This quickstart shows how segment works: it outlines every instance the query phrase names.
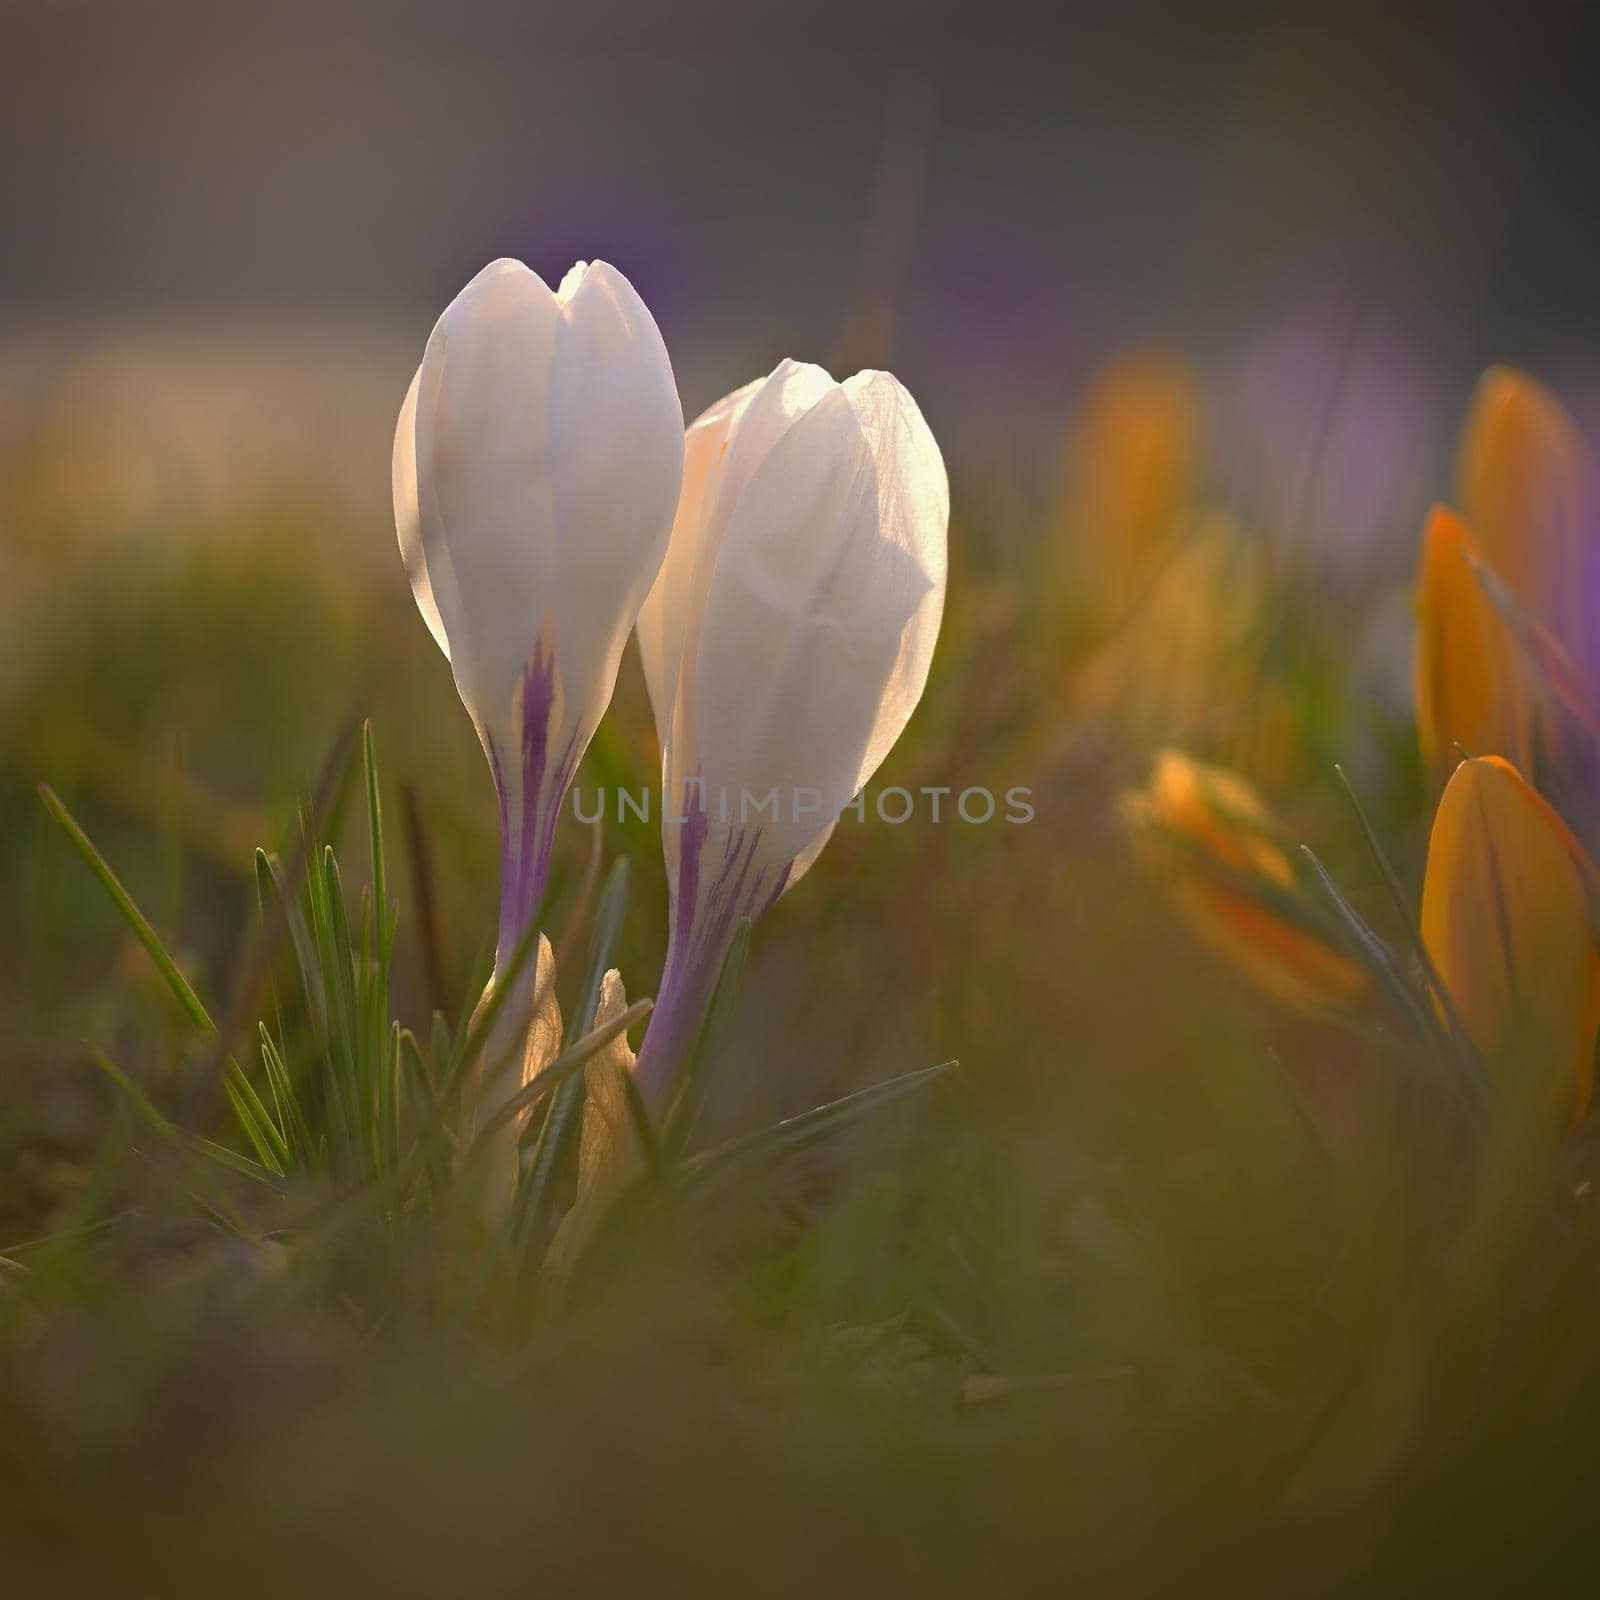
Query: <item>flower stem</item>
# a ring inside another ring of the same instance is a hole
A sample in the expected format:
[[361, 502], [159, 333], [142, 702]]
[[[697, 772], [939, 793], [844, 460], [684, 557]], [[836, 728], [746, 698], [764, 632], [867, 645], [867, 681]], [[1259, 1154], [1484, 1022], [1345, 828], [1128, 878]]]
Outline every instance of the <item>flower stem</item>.
[[688, 940], [690, 954], [685, 955], [681, 941], [671, 937], [656, 1001], [634, 1068], [634, 1080], [647, 1107], [658, 1116], [665, 1110], [679, 1076], [692, 1051], [713, 992], [731, 937], [731, 928], [714, 940]]

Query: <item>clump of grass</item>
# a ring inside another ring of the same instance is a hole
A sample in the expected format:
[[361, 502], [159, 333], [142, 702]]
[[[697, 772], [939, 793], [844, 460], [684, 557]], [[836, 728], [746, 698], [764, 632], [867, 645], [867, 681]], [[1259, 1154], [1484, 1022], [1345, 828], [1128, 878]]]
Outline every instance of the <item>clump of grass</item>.
[[[58, 929], [70, 976], [57, 999], [96, 1049], [95, 1116], [75, 1143], [45, 1124], [14, 1184], [44, 1220], [0, 1237], [0, 1545], [20, 1587], [71, 1593], [637, 1592], [669, 1579], [715, 1592], [1088, 1592], [1400, 1592], [1444, 1585], [1581, 1593], [1591, 1575], [1592, 1440], [1600, 1409], [1596, 1122], [1558, 1136], [1485, 1083], [1416, 933], [1421, 781], [1409, 725], [1359, 786], [1379, 799], [1349, 823], [1326, 761], [1358, 718], [1338, 622], [1290, 596], [1275, 611], [1285, 646], [1263, 672], [1315, 735], [1294, 762], [1254, 773], [1279, 796], [1301, 779], [1284, 842], [1316, 841], [1287, 904], [1361, 963], [1379, 1002], [1334, 1028], [1271, 1010], [1204, 957], [1121, 857], [1103, 821], [1141, 753], [1113, 729], [1117, 695], [1092, 729], [1037, 686], [1064, 680], [1053, 615], [1028, 633], [1011, 624], [1069, 589], [1020, 583], [999, 558], [953, 587], [938, 676], [890, 776], [941, 781], [950, 763], [1039, 782], [1039, 825], [1010, 832], [839, 831], [827, 868], [768, 927], [766, 966], [736, 947], [691, 1071], [659, 1123], [631, 1110], [636, 1165], [576, 1264], [551, 1258], [571, 1198], [590, 1064], [610, 1036], [587, 1026], [608, 964], [644, 971], [661, 908], [652, 837], [630, 824], [612, 836], [633, 859], [557, 885], [547, 908], [578, 1036], [528, 1096], [517, 1204], [485, 1218], [460, 1090], [489, 961], [460, 947], [420, 960], [421, 901], [399, 891], [369, 736], [346, 739], [276, 852], [240, 859], [192, 915], [186, 943], [128, 840], [72, 796], [134, 896], [57, 802], [51, 809], [80, 857], [45, 865], [106, 891], [135, 954], [92, 982], [79, 905]], [[593, 756], [617, 787], [650, 765], [632, 681]], [[282, 633], [271, 619], [216, 714], [251, 728], [252, 675]], [[70, 1083], [79, 1060], [55, 1055], [0, 1110], [0, 1139], [24, 1125], [29, 1087]], [[947, 1038], [968, 1062], [837, 1094], [931, 1054]], [[438, 841], [459, 890], [484, 843], [459, 826]], [[255, 894], [254, 931], [235, 949], [221, 930], [241, 883]], [[310, 765], [300, 740], [251, 753], [276, 773]], [[1241, 725], [1263, 706], [1206, 690]], [[175, 581], [171, 615], [205, 610]], [[772, 1127], [765, 1111], [828, 1100]], [[77, 680], [38, 719], [66, 718]], [[225, 654], [190, 641], [211, 675]]]
[[[845, 1562], [857, 1582], [954, 1595], [984, 1583], [1029, 1593], [1066, 1574], [1116, 1587], [1213, 1577], [1333, 1590], [1452, 1561], [1483, 1571], [1510, 1527], [1523, 1577], [1567, 1562], [1555, 1540], [1591, 1481], [1574, 1449], [1600, 1408], [1600, 1357], [1580, 1332], [1600, 1325], [1582, 1141], [1553, 1170], [1538, 1140], [1492, 1140], [1492, 1204], [1463, 1208], [1461, 1178], [1490, 1157], [1427, 1134], [1454, 1093], [1428, 1072], [1366, 1080], [1353, 1136], [1332, 1141], [1280, 1070], [1247, 1061], [1165, 1089], [1168, 1117], [1075, 1132], [1017, 1119], [927, 1068], [707, 1149], [696, 1143], [697, 1114], [731, 1034], [745, 940], [738, 939], [690, 1070], [660, 1124], [632, 1103], [640, 1164], [575, 1272], [547, 1271], [549, 1237], [567, 1202], [586, 1062], [642, 1010], [580, 1036], [532, 1086], [518, 1204], [485, 1223], [459, 1091], [492, 1015], [415, 1034], [388, 1015], [395, 929], [371, 732], [362, 737], [367, 857], [356, 905], [312, 805], [302, 815], [300, 862], [257, 858], [270, 999], [249, 1053], [232, 1041], [63, 805], [45, 801], [148, 951], [192, 1033], [191, 1071], [160, 1094], [96, 1050], [117, 1098], [96, 1178], [50, 1235], [10, 1249], [0, 1307], [4, 1469], [44, 1472], [55, 1527], [18, 1544], [22, 1571], [74, 1572], [84, 1588], [339, 1592], [364, 1583], [422, 1595], [458, 1584], [511, 1593], [534, 1577], [574, 1591], [636, 1587], [667, 1567], [710, 1588], [777, 1570], [771, 1593], [808, 1592]], [[576, 1016], [589, 1015], [627, 906], [627, 867], [616, 863], [596, 899]], [[1453, 1049], [1447, 1025], [1424, 1008], [1407, 1049], [1433, 1060]]]
[[[219, 1026], [126, 888], [54, 791], [41, 788], [44, 804], [107, 893], [181, 1009], [203, 1052], [177, 1108], [162, 1109], [143, 1085], [95, 1045], [88, 1056], [125, 1099], [143, 1129], [172, 1160], [175, 1189], [198, 1213], [240, 1240], [318, 1256], [340, 1232], [364, 1224], [448, 1240], [448, 1276], [478, 1322], [511, 1337], [552, 1300], [544, 1258], [571, 1198], [588, 1063], [650, 1013], [648, 999], [581, 1033], [484, 1123], [474, 1123], [466, 1091], [538, 942], [539, 916], [480, 1005], [463, 1002], [456, 1025], [437, 1010], [425, 1041], [391, 1015], [389, 996], [398, 907], [390, 898], [379, 778], [369, 723], [360, 740], [368, 852], [354, 917], [336, 851], [320, 838], [314, 806], [301, 808], [298, 874], [263, 849], [255, 857], [264, 945], [255, 960], [270, 976], [271, 1016], [255, 1022], [255, 1051], [247, 1053]], [[594, 1232], [599, 1245], [613, 1253], [626, 1234], [669, 1218], [680, 1227], [743, 1178], [846, 1130], [861, 1118], [940, 1077], [953, 1063], [906, 1074], [709, 1149], [695, 1148], [694, 1133], [718, 1039], [733, 1008], [749, 936], [744, 926], [733, 944], [695, 1048], [659, 1127], [625, 1074], [621, 1077], [636, 1151], [635, 1173]], [[575, 1017], [592, 1019], [627, 908], [628, 863], [618, 860], [598, 900]], [[515, 1123], [525, 1157], [512, 1206], [486, 1216], [479, 1191], [483, 1158], [494, 1136]], [[232, 1115], [227, 1130], [200, 1132], [216, 1090]], [[285, 965], [293, 978], [286, 993], [275, 970]], [[582, 1260], [563, 1271], [559, 1299]], [[489, 1075], [507, 1063], [484, 1062]]]

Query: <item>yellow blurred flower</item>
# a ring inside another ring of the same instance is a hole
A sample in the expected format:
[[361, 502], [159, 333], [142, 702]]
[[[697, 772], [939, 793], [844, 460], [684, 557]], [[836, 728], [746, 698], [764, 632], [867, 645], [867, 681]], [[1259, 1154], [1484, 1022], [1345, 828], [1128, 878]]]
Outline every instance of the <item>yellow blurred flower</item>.
[[1466, 520], [1477, 536], [1486, 559], [1528, 610], [1570, 652], [1583, 655], [1583, 573], [1586, 500], [1591, 491], [1590, 466], [1579, 430], [1553, 394], [1523, 372], [1497, 365], [1483, 374], [1463, 435], [1459, 468], [1460, 504]]
[[1595, 870], [1566, 824], [1507, 761], [1491, 756], [1463, 761], [1445, 786], [1429, 842], [1421, 915], [1423, 943], [1464, 1027], [1492, 1074], [1549, 1066], [1551, 1094], [1580, 1115], [1589, 1100], [1596, 1029], [1600, 1022], [1600, 968], [1590, 907]]
[[1519, 675], [1515, 647], [1505, 623], [1484, 590], [1473, 567], [1476, 547], [1466, 524], [1451, 511], [1438, 506], [1431, 512], [1424, 536], [1419, 570], [1414, 678], [1418, 735], [1424, 762], [1434, 777], [1436, 794], [1460, 760], [1453, 747], [1458, 743], [1470, 755], [1503, 755], [1526, 770], [1530, 754], [1529, 720]]
[[1070, 632], [1083, 650], [1067, 683], [1070, 722], [1105, 722], [1134, 745], [1200, 741], [1258, 769], [1290, 770], [1296, 761], [1296, 719], [1259, 670], [1268, 617], [1269, 577], [1261, 546], [1243, 536], [1233, 518], [1202, 503], [1205, 421], [1199, 383], [1186, 363], [1160, 350], [1130, 350], [1110, 357], [1092, 376], [1068, 433], [1060, 516], [1063, 539], [1054, 581], [1068, 602]]
[[1194, 501], [1201, 454], [1202, 416], [1197, 386], [1187, 367], [1171, 356], [1155, 351], [1132, 351], [1113, 357], [1094, 374], [1073, 425], [1067, 458], [1065, 521], [1078, 550], [1079, 591], [1086, 599], [1096, 631], [1112, 628], [1139, 599], [1180, 534]]
[[1161, 560], [1137, 603], [1074, 678], [1073, 694], [1078, 712], [1111, 718], [1134, 740], [1199, 740], [1233, 747], [1257, 727], [1262, 683], [1259, 667], [1267, 584], [1258, 549], [1241, 539], [1227, 519], [1214, 515], [1183, 536]]
[[1309, 917], [1298, 916], [1296, 878], [1281, 828], [1255, 789], [1240, 776], [1169, 749], [1158, 753], [1148, 786], [1123, 798], [1123, 814], [1184, 916], [1204, 943], [1270, 994], [1302, 1009], [1320, 1013], [1349, 1006], [1359, 999], [1367, 985], [1363, 972], [1322, 938]]

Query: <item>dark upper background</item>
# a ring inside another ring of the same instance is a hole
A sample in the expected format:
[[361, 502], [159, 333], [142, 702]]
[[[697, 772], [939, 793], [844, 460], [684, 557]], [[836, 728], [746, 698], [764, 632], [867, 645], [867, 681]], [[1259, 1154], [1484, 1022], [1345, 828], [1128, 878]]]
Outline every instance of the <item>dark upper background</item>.
[[[492, 255], [521, 255], [553, 282], [577, 256], [606, 256], [633, 278], [662, 323], [688, 415], [787, 356], [895, 369], [921, 402], [952, 466], [953, 546], [973, 581], [950, 609], [942, 672], [914, 734], [934, 772], [970, 772], [1000, 790], [1035, 773], [986, 743], [1037, 679], [1039, 727], [1055, 716], [1058, 659], [1020, 627], [997, 673], [962, 668], [961, 640], [1001, 638], [1018, 595], [1045, 587], [1060, 521], [1043, 516], [1073, 403], [1093, 365], [1132, 343], [1167, 345], [1195, 363], [1206, 388], [1213, 504], [1289, 559], [1273, 592], [1264, 717], [1230, 671], [1211, 684], [1201, 630], [1202, 749], [1269, 778], [1273, 692], [1315, 692], [1327, 637], [1352, 677], [1350, 731], [1319, 705], [1317, 736], [1358, 774], [1389, 772], [1374, 703], [1408, 717], [1412, 623], [1405, 599], [1427, 503], [1448, 491], [1452, 440], [1478, 371], [1496, 359], [1526, 364], [1594, 425], [1600, 376], [1594, 187], [1596, 18], [1586, 11], [1185, 5], [728, 4], [728, 0], [309, 4], [0, 2], [0, 883], [25, 863], [41, 888], [0, 895], [0, 1010], [53, 1050], [84, 1035], [79, 974], [111, 962], [35, 927], [119, 929], [86, 874], [74, 879], [31, 786], [48, 776], [167, 925], [215, 958], [202, 990], [222, 994], [223, 942], [252, 920], [251, 849], [281, 832], [351, 708], [373, 717], [389, 773], [416, 788], [437, 842], [452, 996], [493, 913], [494, 815], [486, 770], [396, 560], [388, 481], [393, 419], [434, 317]], [[1082, 918], [1131, 900], [1099, 789], [1075, 781], [1050, 828], [1004, 836], [937, 921], [901, 886], [962, 849], [962, 834], [911, 835], [899, 856], [833, 847], [836, 886], [878, 859], [878, 889], [834, 901], [862, 948], [921, 948], [922, 979], [830, 955], [860, 991], [858, 1011], [824, 985], [841, 1036], [869, 1013], [899, 1071], [911, 1028], [942, 1054], [1003, 1053], [993, 1037], [1023, 1037], [1068, 968], [1101, 1039], [1117, 1040], [1150, 991], [1143, 924], [1089, 941]], [[664, 887], [649, 839], [631, 838], [643, 897], [622, 967], [652, 974]], [[631, 656], [618, 697], [614, 754], [649, 781], [648, 710]], [[177, 810], [208, 865], [180, 894], [149, 842]], [[1159, 691], [1194, 669], [1183, 628], [1149, 669]], [[1028, 951], [974, 968], [964, 1001], [940, 951]], [[1220, 583], [1195, 587], [1195, 616], [1237, 632]], [[757, 1008], [773, 1037], [811, 1038], [780, 1023], [787, 1001]], [[1068, 940], [1106, 952], [1097, 963], [1059, 960]], [[778, 989], [802, 968], [766, 957]]]
[[672, 348], [688, 414], [783, 355], [894, 366], [953, 446], [1055, 437], [1069, 394], [1092, 362], [1129, 340], [1171, 344], [1227, 379], [1263, 345], [1301, 337], [1312, 369], [1340, 365], [1349, 340], [1376, 354], [1379, 392], [1446, 397], [1422, 437], [1437, 445], [1473, 373], [1492, 359], [1514, 359], [1553, 379], [1587, 415], [1600, 327], [1596, 276], [1597, 17], [1585, 8], [1023, 5], [1014, 0], [785, 5], [607, 0], [552, 6], [485, 0], [319, 5], [0, 3], [0, 324], [10, 335], [64, 328], [388, 329], [411, 360], [434, 314], [486, 258], [515, 253], [553, 280], [579, 254], [614, 259], [645, 293]]

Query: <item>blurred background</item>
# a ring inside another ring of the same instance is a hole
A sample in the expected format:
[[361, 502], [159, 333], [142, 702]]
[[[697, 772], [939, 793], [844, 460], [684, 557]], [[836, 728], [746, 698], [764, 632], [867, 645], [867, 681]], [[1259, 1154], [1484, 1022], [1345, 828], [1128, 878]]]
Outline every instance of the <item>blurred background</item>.
[[[973, 579], [953, 600], [949, 658], [966, 630], [1012, 631], [1027, 564], [1071, 589], [1069, 459], [1094, 378], [1124, 351], [1155, 351], [1194, 402], [1194, 461], [1182, 492], [1223, 510], [1352, 648], [1364, 695], [1403, 714], [1409, 621], [1385, 596], [1409, 576], [1424, 508], [1446, 488], [1471, 381], [1492, 360], [1516, 360], [1555, 386], [1582, 422], [1600, 409], [1600, 298], [1593, 293], [1596, 16], [1590, 8], [1468, 8], [1447, 20], [1407, 8], [980, 4], [539, 4], [115, 5], [60, 0], [0, 7], [0, 718], [4, 718], [8, 860], [0, 936], [18, 950], [35, 859], [33, 781], [81, 787], [132, 827], [166, 827], [168, 871], [192, 853], [245, 874], [249, 846], [309, 786], [343, 716], [372, 712], [395, 779], [417, 786], [449, 844], [490, 859], [488, 786], [395, 561], [387, 475], [393, 415], [434, 316], [483, 261], [511, 253], [554, 281], [580, 255], [610, 258], [635, 281], [665, 332], [688, 416], [785, 356], [894, 369], [921, 401], [952, 466], [956, 557]], [[454, 867], [442, 888], [462, 975], [489, 889]], [[61, 1041], [42, 973], [6, 960], [0, 991], [34, 985], [21, 1034]], [[936, 767], [997, 788], [1048, 776], [979, 759], [980, 744]], [[617, 719], [650, 761], [631, 657]], [[1023, 678], [1065, 676], [1063, 662], [1019, 659]]]
[[[362, 716], [372, 720], [398, 866], [397, 1014], [424, 1033], [433, 1007], [461, 1017], [494, 922], [496, 816], [487, 770], [396, 559], [388, 478], [394, 416], [436, 315], [487, 259], [520, 256], [553, 284], [576, 258], [605, 257], [631, 277], [662, 326], [688, 417], [785, 357], [892, 369], [916, 395], [948, 457], [953, 497], [950, 604], [927, 698], [878, 782], [1034, 789], [1029, 826], [841, 826], [818, 867], [761, 927], [711, 1133], [944, 1058], [964, 1062], [931, 1188], [982, 1240], [966, 1317], [1000, 1372], [1141, 1371], [1139, 1391], [1074, 1388], [1046, 1404], [1061, 1435], [1033, 1436], [967, 1534], [1054, 1526], [1043, 1483], [1075, 1485], [1075, 1535], [1119, 1549], [1188, 1505], [1194, 1533], [1289, 1481], [1335, 1577], [1395, 1462], [1427, 1360], [1371, 1308], [1413, 1309], [1387, 1206], [1412, 1180], [1364, 1165], [1396, 1052], [1275, 1000], [1199, 945], [1126, 848], [1118, 800], [1168, 742], [1242, 772], [1369, 910], [1383, 894], [1330, 770], [1346, 764], [1413, 893], [1428, 825], [1410, 706], [1411, 578], [1427, 506], [1451, 494], [1459, 430], [1480, 372], [1508, 360], [1548, 382], [1591, 437], [1600, 423], [1599, 10], [1583, 6], [1112, 5], [918, 0], [278, 3], [0, 3], [0, 1156], [0, 1245], [41, 1232], [86, 1186], [111, 1103], [81, 1049], [93, 1039], [158, 1095], [182, 1058], [183, 1021], [34, 792], [54, 784], [129, 885], [209, 1005], [245, 1019], [260, 996], [253, 848], [293, 849], [297, 814]], [[877, 1270], [904, 1245], [900, 1212], [868, 1185], [834, 1236], [762, 1272], [758, 1319], [791, 1293], [819, 1325], [900, 1315]], [[654, 990], [666, 913], [656, 830], [628, 824], [603, 841], [635, 865], [620, 964], [631, 995]], [[906, 1468], [901, 1435], [832, 1483], [846, 1444], [789, 1416], [783, 1483], [830, 1509]], [[633, 653], [579, 784], [649, 785], [658, 758]], [[118, 1463], [181, 1460], [198, 1419], [182, 1406], [153, 1442], [110, 1400], [97, 1420]], [[717, 1415], [734, 1462], [766, 1451], [719, 1411], [721, 1370], [652, 1436], [666, 1462]], [[71, 1362], [0, 1396], [46, 1439], [80, 1402]], [[1121, 548], [1182, 537], [1184, 563], [1130, 624]], [[1371, 1337], [1376, 1375], [1335, 1448], [1318, 1429], [1346, 1403], [1344, 1347]], [[588, 841], [573, 823], [558, 843], [557, 913], [576, 900]], [[679, 1382], [677, 1347], [631, 1371], [644, 1408]], [[260, 1480], [285, 1527], [300, 1440]], [[803, 1576], [817, 1559], [800, 1512], [773, 1537]], [[193, 1482], [157, 1478], [155, 1500], [188, 1516]], [[1007, 1419], [983, 1437], [978, 1476], [1012, 1437]], [[949, 1486], [917, 1479], [908, 1526]], [[325, 1511], [345, 1493], [313, 1477], [305, 1495]], [[362, 1517], [402, 1523], [372, 1487]], [[596, 1423], [577, 1399], [564, 1425], [580, 1438]]]
[[487, 258], [511, 253], [553, 278], [581, 254], [611, 258], [633, 277], [667, 334], [689, 414], [784, 354], [893, 361], [954, 450], [1008, 440], [1019, 455], [1054, 442], [1056, 414], [1090, 365], [1127, 341], [1175, 343], [1220, 377], [1256, 370], [1229, 410], [1256, 403], [1275, 363], [1314, 388], [1316, 356], [1391, 395], [1425, 447], [1432, 382], [1459, 383], [1494, 358], [1515, 358], [1567, 391], [1588, 386], [1599, 316], [1588, 270], [1600, 224], [1583, 201], [1594, 150], [1593, 15], [1589, 7], [1470, 8], [1441, 25], [1427, 9], [1218, 4], [1201, 7], [892, 0], [786, 6], [699, 0], [562, 7], [481, 0], [224, 8], [159, 0], [151, 5], [6, 3], [0, 179], [7, 201], [1, 269], [9, 429], [104, 398], [147, 415], [147, 472], [207, 481], [223, 456], [241, 473], [279, 449], [329, 457], [355, 511], [382, 497], [383, 411], [440, 306]]

